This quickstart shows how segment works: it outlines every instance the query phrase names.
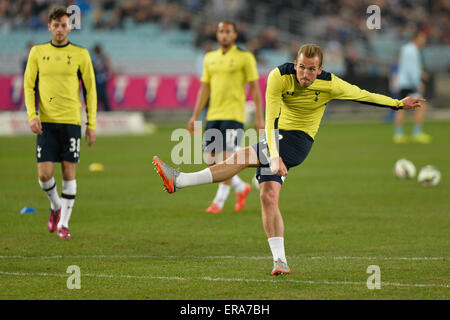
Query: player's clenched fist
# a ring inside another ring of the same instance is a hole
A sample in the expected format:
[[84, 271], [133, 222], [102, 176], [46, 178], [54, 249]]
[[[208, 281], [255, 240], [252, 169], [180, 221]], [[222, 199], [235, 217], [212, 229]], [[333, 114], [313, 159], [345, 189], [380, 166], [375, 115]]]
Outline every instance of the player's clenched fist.
[[188, 122], [187, 127], [188, 131], [192, 134], [194, 134], [195, 124], [196, 119], [193, 117], [191, 117]]
[[42, 135], [42, 125], [40, 120], [38, 119], [40, 118], [35, 118], [30, 121], [30, 128], [32, 132], [40, 135], [41, 133]]
[[90, 129], [86, 129], [86, 133], [85, 136], [87, 143], [88, 141], [88, 146], [92, 146], [96, 139], [96, 134], [95, 130]]
[[281, 158], [282, 157], [277, 157], [273, 159], [272, 158], [270, 166], [272, 173], [278, 176], [286, 176], [288, 172], [286, 167], [284, 163]]

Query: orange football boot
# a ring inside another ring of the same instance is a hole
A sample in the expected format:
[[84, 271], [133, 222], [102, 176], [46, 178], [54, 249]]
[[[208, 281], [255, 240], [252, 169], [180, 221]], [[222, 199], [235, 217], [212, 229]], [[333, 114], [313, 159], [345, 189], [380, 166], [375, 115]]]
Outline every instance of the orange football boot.
[[248, 184], [246, 184], [245, 189], [241, 192], [239, 193], [235, 193], [236, 197], [236, 201], [234, 209], [237, 212], [242, 211], [244, 208], [246, 203], [246, 199], [251, 190], [251, 186]]
[[173, 193], [177, 190], [176, 185], [175, 183], [176, 179], [180, 173], [179, 171], [165, 164], [156, 156], [154, 156], [152, 161], [155, 167], [156, 171], [163, 181], [163, 185], [165, 190], [169, 193]]
[[207, 213], [217, 214], [221, 212], [222, 210], [222, 209], [217, 203], [213, 202], [211, 204], [206, 210]]

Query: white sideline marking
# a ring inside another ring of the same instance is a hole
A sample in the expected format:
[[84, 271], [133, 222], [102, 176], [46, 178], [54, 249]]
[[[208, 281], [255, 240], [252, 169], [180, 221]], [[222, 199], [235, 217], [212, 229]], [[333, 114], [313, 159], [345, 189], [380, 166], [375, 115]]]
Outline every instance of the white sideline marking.
[[[195, 256], [191, 255], [181, 256], [167, 256], [145, 255], [69, 255], [61, 256], [63, 255], [47, 256], [32, 256], [10, 255], [6, 255], [4, 256], [0, 256], [0, 259], [92, 259], [123, 259], [127, 258], [142, 259], [234, 259], [257, 260], [262, 260], [271, 259], [271, 256]], [[321, 259], [342, 260], [394, 260], [417, 261], [428, 261], [445, 260], [449, 257], [374, 257], [352, 256], [288, 256], [289, 259], [302, 259], [317, 260]]]
[[[215, 278], [209, 277], [189, 278], [166, 276], [149, 276], [127, 275], [90, 274], [84, 274], [82, 275], [87, 277], [108, 278], [144, 279], [151, 280], [169, 280], [190, 281], [194, 280], [228, 282], [240, 282], [271, 283], [277, 283], [284, 282], [315, 285], [367, 285], [367, 282], [332, 281], [324, 281], [302, 280], [286, 279], [284, 278], [279, 280], [259, 279], [226, 278]], [[409, 287], [435, 287], [450, 288], [450, 284], [412, 284], [402, 283], [382, 282], [380, 286]], [[0, 271], [0, 275], [19, 276], [32, 276], [55, 277], [67, 277], [67, 274], [45, 273], [35, 273], [13, 272], [8, 272]]]

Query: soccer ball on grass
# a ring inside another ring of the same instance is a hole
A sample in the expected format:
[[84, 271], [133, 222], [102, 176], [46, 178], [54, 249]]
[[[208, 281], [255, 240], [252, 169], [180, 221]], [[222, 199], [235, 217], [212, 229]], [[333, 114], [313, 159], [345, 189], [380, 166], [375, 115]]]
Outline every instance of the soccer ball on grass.
[[394, 173], [398, 178], [403, 179], [410, 179], [415, 177], [416, 173], [416, 168], [414, 164], [410, 161], [404, 158], [397, 161], [394, 168]]
[[426, 187], [435, 186], [440, 182], [441, 178], [441, 174], [439, 170], [433, 166], [431, 165], [427, 165], [421, 169], [418, 175], [418, 181], [421, 185]]

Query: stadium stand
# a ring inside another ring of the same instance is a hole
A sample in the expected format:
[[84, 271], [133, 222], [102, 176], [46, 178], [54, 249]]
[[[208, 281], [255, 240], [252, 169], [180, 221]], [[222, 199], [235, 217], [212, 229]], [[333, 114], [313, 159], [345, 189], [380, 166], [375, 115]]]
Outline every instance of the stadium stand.
[[[374, 72], [371, 61], [383, 66], [376, 71], [386, 75], [402, 43], [408, 39], [416, 28], [426, 29], [429, 35], [429, 44], [424, 51], [424, 59], [429, 70], [448, 70], [450, 58], [448, 47], [450, 41], [448, 21], [450, 8], [447, 1], [415, 1], [414, 7], [408, 0], [380, 1], [383, 34], [366, 28], [364, 16], [371, 1], [355, 1], [341, 0], [332, 2], [303, 0], [255, 1], [220, 1], [188, 0], [168, 1], [146, 0], [114, 1], [106, 0], [61, 1], [65, 5], [76, 4], [82, 9], [82, 28], [71, 36], [74, 43], [78, 42], [89, 48], [95, 43], [101, 43], [119, 68], [133, 73], [165, 70], [181, 72], [192, 72], [195, 61], [206, 41], [214, 41], [215, 25], [219, 19], [229, 19], [239, 21], [238, 28], [241, 33], [240, 43], [256, 53], [264, 70], [289, 58], [291, 43], [317, 42], [326, 48], [332, 47], [331, 55], [348, 56], [346, 43], [351, 42], [358, 57], [358, 73]], [[0, 72], [11, 73], [19, 71], [15, 60], [22, 56], [27, 42], [31, 40], [38, 42], [47, 41], [46, 16], [50, 7], [55, 5], [54, 1], [21, 0], [17, 1], [0, 0], [0, 30], [2, 45], [0, 56], [2, 66]]]
[[116, 73], [137, 74], [198, 74], [201, 58], [206, 48], [213, 48], [215, 41], [215, 28], [218, 21], [224, 19], [236, 21], [240, 35], [238, 41], [239, 45], [253, 52], [257, 58], [260, 73], [265, 74], [274, 67], [291, 59], [301, 43], [318, 42], [325, 50], [325, 64], [334, 68], [327, 69], [347, 79], [366, 78], [357, 84], [373, 83], [374, 78], [381, 79], [376, 89], [388, 94], [387, 79], [391, 66], [396, 60], [401, 45], [409, 40], [414, 30], [421, 29], [428, 33], [428, 45], [423, 51], [425, 69], [436, 77], [444, 74], [448, 77], [450, 66], [450, 28], [448, 23], [450, 12], [448, 1], [440, 0], [433, 1], [419, 0], [412, 4], [406, 0], [376, 1], [381, 9], [383, 33], [368, 29], [365, 23], [368, 16], [366, 10], [372, 1], [367, 0], [355, 2], [347, 0], [327, 1], [297, 0], [250, 0], [246, 1], [228, 0], [133, 0], [121, 1], [99, 0], [60, 1], [36, 0], [0, 0], [0, 74], [7, 75], [22, 74], [23, 62], [27, 55], [26, 48], [29, 42], [39, 43], [48, 41], [47, 14], [52, 6], [76, 4], [81, 8], [81, 30], [73, 30], [70, 38], [72, 42], [90, 49], [99, 43], [109, 55]]

